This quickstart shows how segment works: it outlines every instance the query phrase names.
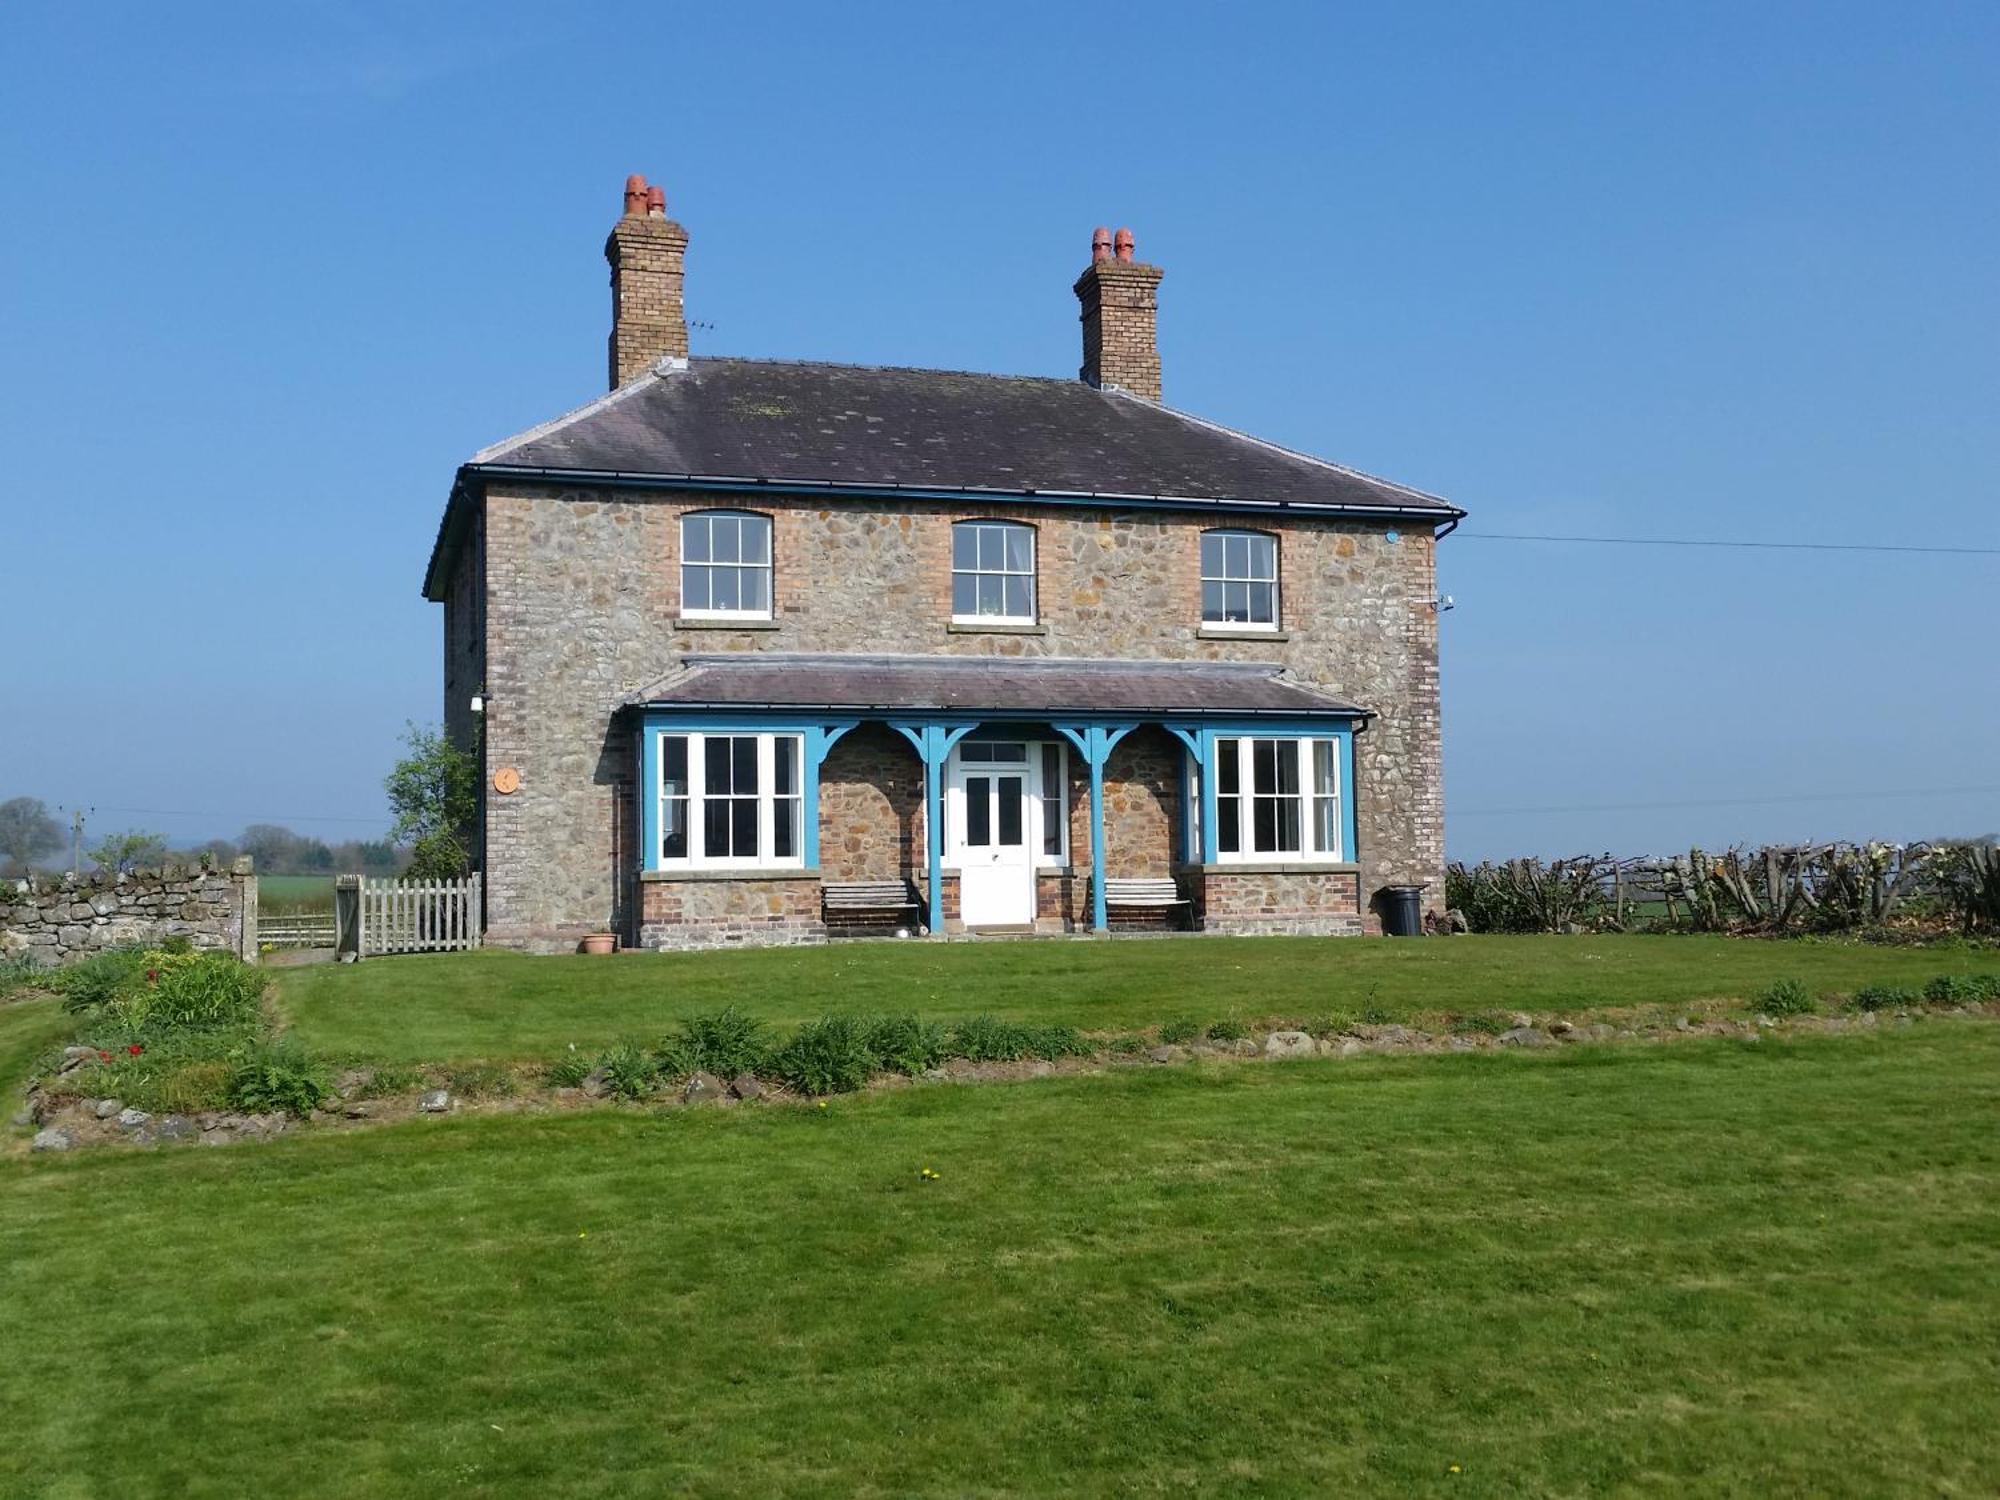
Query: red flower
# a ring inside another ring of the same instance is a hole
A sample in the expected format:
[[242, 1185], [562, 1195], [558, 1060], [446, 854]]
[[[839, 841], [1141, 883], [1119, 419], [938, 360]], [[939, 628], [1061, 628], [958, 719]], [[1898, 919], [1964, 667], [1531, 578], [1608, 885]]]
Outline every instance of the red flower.
[[129, 1045], [127, 1050], [129, 1054], [136, 1057], [142, 1053], [143, 1049], [141, 1045], [136, 1043]]
[[146, 971], [145, 977], [148, 983], [156, 983], [159, 977], [159, 971], [156, 969], [150, 969]]
[[98, 1054], [101, 1061], [109, 1061], [112, 1055], [107, 1051], [101, 1049]]

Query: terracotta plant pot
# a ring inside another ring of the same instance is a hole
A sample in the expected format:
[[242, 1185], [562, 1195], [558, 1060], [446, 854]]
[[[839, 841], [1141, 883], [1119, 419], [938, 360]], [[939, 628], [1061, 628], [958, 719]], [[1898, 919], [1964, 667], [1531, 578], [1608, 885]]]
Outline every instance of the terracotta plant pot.
[[596, 933], [585, 936], [580, 943], [581, 952], [588, 955], [602, 955], [614, 953], [616, 947], [616, 936], [610, 933]]

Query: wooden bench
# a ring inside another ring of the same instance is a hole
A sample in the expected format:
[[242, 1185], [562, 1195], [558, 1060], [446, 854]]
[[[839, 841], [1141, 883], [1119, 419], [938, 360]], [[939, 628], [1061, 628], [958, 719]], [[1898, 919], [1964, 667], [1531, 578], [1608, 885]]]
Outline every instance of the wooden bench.
[[825, 883], [822, 888], [822, 917], [829, 929], [838, 927], [844, 930], [862, 927], [887, 929], [914, 928], [920, 925], [921, 904], [913, 885], [906, 880]]
[[1192, 926], [1192, 903], [1180, 893], [1177, 883], [1171, 878], [1109, 877], [1102, 883], [1108, 915], [1116, 911], [1146, 912], [1150, 914], [1164, 914], [1172, 924]]

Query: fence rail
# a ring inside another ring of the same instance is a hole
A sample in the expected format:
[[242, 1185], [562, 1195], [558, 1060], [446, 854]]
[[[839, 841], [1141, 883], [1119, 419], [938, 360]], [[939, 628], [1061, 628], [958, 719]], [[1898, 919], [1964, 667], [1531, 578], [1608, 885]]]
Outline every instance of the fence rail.
[[259, 946], [282, 947], [333, 947], [336, 939], [336, 918], [333, 912], [260, 916], [257, 926], [257, 941]]
[[395, 953], [467, 951], [481, 946], [481, 876], [475, 875], [456, 881], [414, 881], [341, 877], [336, 886], [336, 947], [358, 958]]

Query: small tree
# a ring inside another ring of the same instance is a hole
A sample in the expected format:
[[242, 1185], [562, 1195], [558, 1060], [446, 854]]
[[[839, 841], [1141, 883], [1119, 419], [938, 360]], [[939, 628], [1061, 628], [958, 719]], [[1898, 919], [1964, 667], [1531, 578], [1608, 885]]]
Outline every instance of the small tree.
[[62, 830], [41, 800], [29, 797], [17, 797], [0, 804], [0, 857], [24, 874], [30, 870], [35, 859], [59, 849], [62, 844]]
[[408, 876], [417, 879], [460, 879], [470, 872], [469, 836], [477, 811], [478, 766], [474, 755], [452, 744], [441, 733], [410, 723], [403, 738], [410, 753], [396, 764], [384, 783], [396, 820], [390, 836], [396, 841], [409, 843], [412, 853]]
[[108, 835], [89, 852], [89, 857], [108, 874], [128, 873], [142, 866], [159, 864], [166, 858], [167, 845], [163, 835], [137, 830]]

